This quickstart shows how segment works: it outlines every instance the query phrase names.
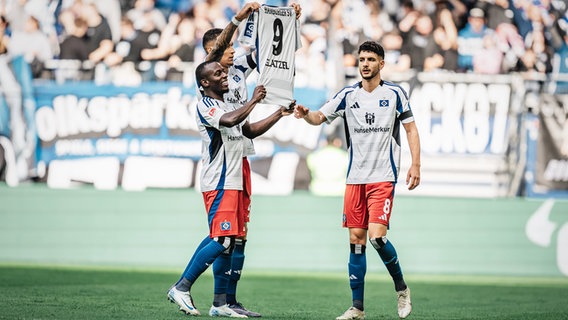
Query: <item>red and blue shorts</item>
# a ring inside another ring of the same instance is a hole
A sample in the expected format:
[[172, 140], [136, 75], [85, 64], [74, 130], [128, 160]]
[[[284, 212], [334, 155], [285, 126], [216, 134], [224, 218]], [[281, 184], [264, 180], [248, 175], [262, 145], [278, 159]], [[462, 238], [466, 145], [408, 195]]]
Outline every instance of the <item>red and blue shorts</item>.
[[345, 192], [344, 201], [343, 227], [368, 229], [369, 223], [376, 223], [384, 225], [388, 227], [392, 210], [394, 197], [394, 188], [395, 184], [392, 182], [378, 182], [380, 183], [360, 184], [347, 184]]
[[245, 226], [245, 220], [243, 206], [243, 191], [239, 190], [211, 190], [213, 191], [202, 192], [207, 214], [211, 238], [223, 236], [236, 236], [238, 237], [246, 235]]

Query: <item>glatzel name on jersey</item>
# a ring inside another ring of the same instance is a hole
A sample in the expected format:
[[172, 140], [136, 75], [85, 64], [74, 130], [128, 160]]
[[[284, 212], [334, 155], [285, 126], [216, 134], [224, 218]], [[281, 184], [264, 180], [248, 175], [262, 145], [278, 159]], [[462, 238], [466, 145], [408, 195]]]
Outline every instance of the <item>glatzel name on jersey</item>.
[[287, 61], [283, 61], [271, 59], [267, 59], [265, 65], [267, 67], [271, 67], [280, 69], [289, 70], [288, 63]]

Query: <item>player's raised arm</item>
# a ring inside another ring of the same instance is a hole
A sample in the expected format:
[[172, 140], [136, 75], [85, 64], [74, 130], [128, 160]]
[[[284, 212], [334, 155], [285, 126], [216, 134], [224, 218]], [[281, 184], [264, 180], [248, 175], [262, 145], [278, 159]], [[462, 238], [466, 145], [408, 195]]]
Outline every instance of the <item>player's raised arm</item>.
[[260, 8], [260, 4], [257, 2], [250, 2], [245, 5], [232, 19], [222, 32], [217, 39], [213, 48], [206, 57], [206, 61], [220, 61], [225, 51], [231, 44], [234, 33], [241, 21], [248, 18], [249, 15]]
[[321, 111], [311, 111], [306, 107], [302, 105], [296, 105], [294, 111], [294, 116], [299, 119], [303, 119], [308, 123], [312, 125], [320, 125], [327, 120], [326, 118]]
[[253, 93], [253, 97], [246, 103], [242, 107], [237, 109], [230, 112], [225, 113], [220, 119], [220, 124], [226, 127], [232, 127], [244, 121], [248, 117], [250, 113], [254, 108], [266, 95], [266, 90], [264, 86], [260, 85], [255, 88]]

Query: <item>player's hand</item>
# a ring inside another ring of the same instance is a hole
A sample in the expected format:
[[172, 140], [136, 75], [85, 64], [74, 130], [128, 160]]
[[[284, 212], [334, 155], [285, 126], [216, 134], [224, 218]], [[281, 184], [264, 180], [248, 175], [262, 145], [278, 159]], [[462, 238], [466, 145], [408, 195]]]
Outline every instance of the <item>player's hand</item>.
[[294, 114], [296, 104], [296, 100], [293, 100], [289, 105], [288, 107], [281, 106], [281, 112], [283, 116], [287, 116], [292, 114], [293, 112]]
[[302, 11], [300, 4], [296, 3], [291, 3], [291, 7], [295, 10], [296, 15], [296, 19], [299, 19], [301, 15], [301, 11]]
[[243, 7], [235, 16], [235, 17], [238, 21], [242, 21], [245, 19], [247, 19], [250, 14], [260, 8], [260, 4], [257, 2], [249, 2], [251, 3], [246, 3]]
[[257, 103], [264, 99], [266, 95], [266, 90], [264, 86], [262, 85], [258, 85], [254, 90], [252, 100]]
[[296, 105], [294, 109], [294, 114], [295, 118], [300, 119], [304, 118], [309, 112], [309, 108], [306, 107], [301, 105]]
[[416, 188], [420, 183], [420, 166], [418, 165], [413, 164], [409, 169], [407, 174], [406, 181], [406, 186], [407, 184], [409, 190], [412, 190]]

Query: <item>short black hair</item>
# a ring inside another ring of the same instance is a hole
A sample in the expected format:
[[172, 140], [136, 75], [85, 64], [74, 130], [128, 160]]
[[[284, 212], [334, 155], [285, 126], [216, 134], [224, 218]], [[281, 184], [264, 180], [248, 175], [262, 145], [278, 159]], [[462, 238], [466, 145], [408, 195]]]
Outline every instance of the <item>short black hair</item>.
[[385, 53], [384, 54], [384, 49], [378, 42], [374, 41], [365, 41], [359, 46], [358, 53], [361, 53], [361, 51], [367, 51], [376, 53], [377, 55], [383, 59], [384, 59]]
[[201, 87], [201, 83], [200, 83], [205, 77], [205, 67], [210, 64], [213, 63], [218, 63], [215, 61], [206, 61], [201, 63], [196, 67], [195, 72], [196, 84], [198, 88], [202, 89]]
[[212, 41], [216, 40], [217, 37], [222, 33], [223, 29], [217, 28], [212, 28], [205, 32], [203, 36], [202, 43], [203, 48], [205, 48], [208, 43]]

